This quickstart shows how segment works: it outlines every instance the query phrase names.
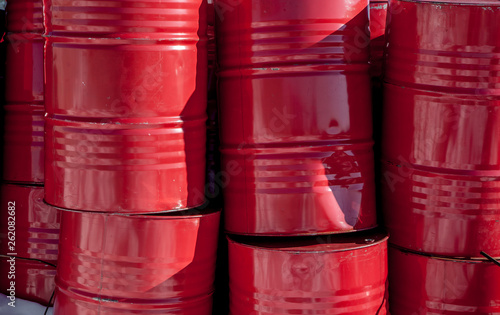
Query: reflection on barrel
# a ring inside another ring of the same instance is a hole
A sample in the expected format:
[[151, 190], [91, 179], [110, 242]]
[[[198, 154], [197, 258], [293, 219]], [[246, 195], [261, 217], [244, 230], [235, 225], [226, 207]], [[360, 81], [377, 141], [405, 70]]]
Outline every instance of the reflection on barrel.
[[[370, 228], [376, 226], [374, 197], [370, 77], [369, 72], [368, 1], [274, 1], [254, 0], [241, 2], [231, 10], [216, 12], [218, 61], [221, 66], [219, 78], [220, 89], [221, 147], [224, 171], [227, 175], [225, 199], [226, 230], [238, 234], [294, 235], [301, 234], [342, 232]], [[224, 4], [223, 0], [215, 1], [216, 7]], [[358, 38], [367, 39], [361, 44], [357, 43]]]

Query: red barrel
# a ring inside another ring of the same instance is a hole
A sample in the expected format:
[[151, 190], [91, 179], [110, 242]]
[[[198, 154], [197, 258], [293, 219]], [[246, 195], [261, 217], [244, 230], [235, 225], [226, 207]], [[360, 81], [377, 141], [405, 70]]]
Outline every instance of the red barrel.
[[[460, 94], [470, 94], [486, 96], [499, 95], [500, 89], [500, 82], [498, 78], [498, 48], [500, 44], [500, 38], [497, 31], [500, 12], [498, 8], [500, 4], [497, 0], [485, 0], [405, 1], [391, 0], [387, 28], [387, 47], [385, 80], [390, 83], [407, 87]], [[481, 32], [482, 36], [471, 36], [468, 34], [477, 34]]]
[[59, 207], [80, 210], [131, 213], [157, 212], [195, 207], [204, 203], [207, 70], [206, 3], [201, 0], [121, 1], [86, 1], [46, 0], [45, 10], [47, 30], [46, 48], [47, 108], [46, 201]]
[[8, 0], [6, 10], [8, 12], [7, 17], [7, 29], [9, 32], [26, 33], [30, 32], [33, 33], [43, 33], [43, 19], [42, 0]]
[[390, 278], [389, 283], [390, 311], [392, 315], [427, 314], [445, 314], [449, 315], [478, 314], [500, 314], [500, 288], [498, 284], [500, 280], [500, 267], [490, 262], [479, 260], [471, 260], [449, 259], [427, 256], [405, 252], [395, 248], [389, 248], [389, 256]]
[[387, 237], [381, 234], [366, 233], [359, 235], [292, 238], [285, 241], [278, 239], [268, 239], [257, 241], [250, 241], [235, 237], [229, 239], [230, 309], [230, 315], [250, 314], [254, 315], [301, 314], [387, 314]]
[[[58, 255], [59, 231], [60, 227], [60, 216], [59, 211], [43, 202], [44, 191], [43, 187], [35, 186], [22, 186], [18, 185], [2, 184], [1, 189], [1, 199], [2, 211], [0, 211], [0, 253], [4, 254], [15, 252], [17, 257], [41, 260], [55, 265], [57, 261]], [[11, 222], [15, 222], [15, 229], [9, 234]], [[14, 242], [9, 242], [11, 236], [15, 237]], [[12, 244], [15, 250], [13, 251], [9, 249]], [[14, 211], [7, 211], [11, 206]]]
[[500, 212], [498, 205], [500, 190], [500, 158], [496, 152], [500, 144], [500, 101], [476, 96], [424, 91], [390, 84], [386, 84], [384, 152], [386, 159], [383, 168], [383, 188], [385, 223], [391, 234], [391, 242], [408, 249], [442, 255], [461, 257], [478, 257], [481, 249], [500, 257]]
[[383, 73], [383, 63], [385, 40], [386, 21], [387, 17], [388, 1], [370, 0], [370, 22], [369, 26], [370, 30], [370, 52], [371, 56], [370, 60], [371, 66], [371, 74], [375, 77], [381, 77]]
[[164, 314], [205, 315], [211, 314], [217, 243], [220, 212], [209, 212], [172, 216], [128, 216], [82, 212], [63, 211], [59, 263], [56, 281], [57, 289], [55, 304], [55, 314]]
[[3, 160], [3, 177], [5, 181], [24, 183], [44, 183], [44, 145], [43, 141], [44, 133], [43, 123], [44, 107], [44, 55], [43, 39], [40, 34], [28, 33], [9, 33], [6, 37], [8, 43], [6, 47], [6, 82], [3, 131], [4, 135]]
[[4, 106], [3, 141], [3, 178], [10, 182], [39, 183], [43, 183], [44, 179], [44, 105], [16, 104], [9, 104]]
[[262, 0], [243, 1], [228, 10], [226, 1], [215, 1], [218, 25], [216, 37], [219, 61], [221, 69], [219, 77], [220, 91], [221, 140], [224, 172], [226, 228], [228, 232], [240, 234], [292, 235], [340, 232], [366, 229], [376, 226], [375, 220], [370, 81], [368, 59], [369, 34], [365, 30], [368, 24], [368, 2], [363, 0], [350, 1]]
[[[0, 257], [0, 271], [2, 275], [0, 282], [0, 292], [10, 297], [11, 292], [15, 292], [15, 297], [26, 300], [36, 302], [43, 305], [48, 305], [51, 297], [55, 289], [55, 284], [54, 280], [56, 273], [56, 267], [36, 261], [25, 260], [20, 258], [12, 258]], [[9, 279], [8, 276], [11, 271], [15, 274], [15, 279]], [[7, 298], [3, 303], [11, 302]], [[11, 281], [15, 282], [12, 287]]]
[[[391, 242], [401, 247], [433, 254], [455, 257], [478, 257], [481, 250], [500, 257], [500, 244], [494, 240], [500, 237], [500, 213], [498, 206], [500, 187], [500, 156], [498, 150], [500, 146], [500, 72], [499, 61], [500, 39], [496, 30], [500, 19], [500, 4], [496, 1], [472, 1], [418, 2], [393, 0], [390, 5], [398, 9], [389, 11], [386, 82], [385, 89], [383, 150], [384, 172], [384, 208], [386, 224], [391, 234]], [[469, 36], [480, 32], [482, 36]]]
[[102, 38], [153, 39], [164, 40], [180, 40], [179, 45], [171, 44], [171, 50], [191, 50], [191, 45], [201, 37], [200, 43], [204, 44], [207, 24], [207, 0], [165, 0], [153, 1], [109, 0], [104, 3], [99, 0], [44, 0], [46, 34], [70, 37], [75, 36]]
[[10, 33], [5, 37], [8, 43], [6, 57], [6, 84], [5, 97], [6, 103], [43, 105], [44, 99], [44, 42], [41, 34], [29, 33]]

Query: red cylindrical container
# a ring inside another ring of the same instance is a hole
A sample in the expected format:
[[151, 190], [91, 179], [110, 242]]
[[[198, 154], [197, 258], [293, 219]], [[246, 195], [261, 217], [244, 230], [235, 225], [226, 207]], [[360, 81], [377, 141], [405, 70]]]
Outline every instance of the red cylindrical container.
[[[500, 40], [496, 31], [500, 15], [500, 3], [491, 1], [470, 1], [418, 2], [393, 0], [389, 14], [386, 82], [385, 86], [383, 148], [384, 208], [386, 224], [391, 234], [391, 243], [412, 250], [452, 257], [479, 257], [481, 249], [500, 257], [500, 244], [494, 240], [500, 237], [500, 213], [498, 209], [500, 164], [500, 80], [499, 54]], [[469, 36], [480, 32], [482, 36]]]
[[500, 212], [498, 205], [500, 190], [500, 159], [497, 152], [500, 145], [500, 100], [466, 95], [426, 91], [386, 84], [384, 148], [385, 159], [383, 173], [383, 188], [385, 223], [391, 234], [391, 242], [412, 250], [455, 257], [478, 257], [481, 249], [500, 257]]
[[390, 311], [392, 315], [425, 314], [445, 314], [449, 315], [478, 314], [496, 314], [500, 312], [500, 289], [498, 285], [500, 278], [500, 267], [490, 262], [482, 260], [470, 260], [448, 259], [421, 255], [402, 251], [396, 248], [389, 248], [389, 287], [390, 291], [389, 296]]
[[7, 28], [8, 32], [25, 33], [31, 32], [32, 33], [43, 33], [43, 19], [42, 0], [8, 0], [6, 10], [8, 12], [7, 17]]
[[370, 30], [370, 51], [371, 75], [375, 77], [381, 77], [383, 73], [383, 63], [385, 40], [386, 21], [387, 17], [388, 1], [370, 0], [370, 22], [369, 26]]
[[[498, 47], [500, 47], [500, 38], [497, 31], [500, 12], [498, 8], [500, 4], [497, 0], [483, 0], [407, 1], [391, 0], [388, 19], [387, 32], [387, 49], [385, 78], [387, 82], [402, 86], [436, 91], [487, 96], [500, 94], [500, 83], [498, 79], [499, 65]], [[480, 32], [482, 36], [470, 36]]]
[[[55, 289], [55, 284], [54, 280], [56, 273], [56, 267], [36, 261], [25, 260], [20, 258], [12, 258], [0, 257], [0, 271], [2, 275], [0, 282], [0, 292], [9, 296], [14, 292], [16, 298], [24, 299], [30, 301], [36, 302], [43, 305], [48, 305], [51, 297]], [[11, 270], [15, 275], [15, 279], [9, 279], [8, 277]], [[4, 303], [11, 302], [8, 298]], [[13, 286], [11, 280], [15, 282]]]
[[3, 177], [6, 181], [24, 183], [43, 183], [44, 179], [44, 105], [17, 104], [4, 105], [3, 142]]
[[46, 24], [46, 90], [47, 105], [46, 136], [46, 201], [59, 207], [80, 210], [131, 213], [158, 212], [196, 207], [204, 203], [207, 72], [206, 2], [201, 0], [123, 1], [89, 1], [47, 0], [45, 8]]
[[224, 172], [226, 228], [228, 232], [242, 234], [290, 235], [328, 233], [367, 229], [376, 226], [375, 220], [370, 81], [368, 59], [369, 38], [367, 1], [328, 1], [284, 0], [272, 1], [260, 0], [244, 1], [228, 10], [220, 10], [228, 3], [216, 0], [217, 31], [220, 93], [221, 140]]
[[44, 99], [44, 42], [41, 34], [29, 33], [9, 33], [6, 37], [7, 42], [6, 65], [6, 76], [5, 99], [7, 104], [30, 104], [43, 105]]
[[211, 315], [211, 310], [220, 212], [209, 211], [198, 214], [186, 214], [174, 216], [128, 216], [82, 212], [63, 211], [59, 261], [56, 281], [57, 289], [55, 304], [55, 314], [101, 314], [160, 314]]
[[285, 241], [278, 239], [270, 239], [255, 241], [243, 241], [239, 238], [229, 238], [230, 309], [230, 315], [250, 314], [255, 315], [297, 314], [387, 314], [387, 236], [370, 232], [359, 235], [292, 238]]
[[44, 130], [43, 126], [44, 104], [44, 55], [42, 34], [26, 33], [10, 33], [6, 36], [7, 42], [6, 49], [5, 98], [3, 131], [4, 135], [3, 148], [3, 179], [9, 182], [30, 183], [44, 183], [44, 146], [43, 142]]
[[[60, 222], [60, 215], [59, 211], [43, 202], [43, 198], [44, 194], [43, 187], [37, 186], [23, 186], [17, 185], [1, 184], [1, 202], [2, 208], [0, 212], [0, 253], [4, 254], [11, 253], [16, 253], [17, 257], [41, 260], [55, 265], [57, 263]], [[14, 221], [14, 229], [8, 229], [12, 224]], [[14, 242], [10, 242], [12, 236], [15, 238]], [[11, 246], [16, 249], [11, 250]], [[6, 211], [11, 209], [15, 211]]]

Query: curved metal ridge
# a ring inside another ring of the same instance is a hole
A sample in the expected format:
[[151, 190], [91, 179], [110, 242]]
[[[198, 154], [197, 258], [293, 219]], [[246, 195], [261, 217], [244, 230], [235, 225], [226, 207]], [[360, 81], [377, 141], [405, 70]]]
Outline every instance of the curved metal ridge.
[[[206, 37], [206, 1], [196, 0], [129, 1], [119, 0], [100, 1], [96, 0], [87, 1], [69, 0], [46, 0], [45, 16], [46, 34], [53, 35], [91, 37], [116, 37], [145, 39], [162, 38], [172, 39], [190, 37]], [[201, 17], [201, 23], [196, 19], [192, 17]]]

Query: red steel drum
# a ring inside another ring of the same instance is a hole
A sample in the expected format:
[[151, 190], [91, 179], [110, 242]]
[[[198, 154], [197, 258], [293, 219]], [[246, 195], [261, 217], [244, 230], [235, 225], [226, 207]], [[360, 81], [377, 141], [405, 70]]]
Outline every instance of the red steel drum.
[[57, 289], [54, 314], [90, 315], [97, 314], [165, 314], [210, 315], [211, 312], [220, 212], [208, 211], [197, 214], [185, 213], [181, 215], [129, 216], [83, 212], [63, 211], [59, 262], [56, 281]]
[[500, 267], [490, 262], [482, 260], [470, 260], [448, 259], [421, 255], [402, 251], [396, 248], [389, 248], [389, 302], [391, 315], [418, 315], [422, 314], [431, 315], [443, 314], [450, 315], [477, 314], [500, 314], [500, 288], [498, 284], [500, 280]]
[[[26, 186], [6, 184], [1, 184], [1, 199], [2, 211], [0, 211], [0, 253], [4, 254], [13, 252], [9, 248], [10, 245], [14, 245], [15, 251], [17, 257], [27, 258], [41, 260], [55, 265], [57, 263], [60, 222], [60, 216], [59, 211], [43, 202], [43, 187], [37, 186]], [[15, 222], [15, 229], [14, 234], [9, 234], [9, 222]], [[12, 217], [12, 211], [7, 211], [13, 202], [16, 211]], [[9, 236], [15, 236], [15, 244], [9, 241]]]
[[[391, 1], [391, 5], [398, 8], [389, 12], [387, 63], [385, 91], [383, 143], [384, 179], [384, 203], [385, 221], [391, 235], [391, 242], [407, 249], [451, 257], [478, 257], [481, 250], [488, 251], [491, 255], [500, 256], [500, 244], [494, 241], [500, 237], [499, 187], [500, 159], [498, 149], [500, 145], [500, 54], [500, 38], [496, 31], [500, 15], [500, 2], [487, 1], [458, 1], [428, 2]], [[478, 32], [479, 25], [481, 36], [469, 36]]]
[[386, 21], [387, 17], [388, 1], [384, 1], [370, 0], [370, 22], [369, 26], [370, 30], [370, 51], [371, 55], [370, 59], [371, 67], [371, 72], [372, 76], [377, 77], [382, 76], [383, 72], [383, 63], [385, 40]]
[[425, 91], [385, 84], [385, 129], [383, 147], [386, 160], [382, 174], [385, 223], [391, 234], [391, 243], [413, 250], [454, 257], [478, 257], [482, 250], [500, 257], [500, 215], [499, 204], [500, 182], [500, 158], [497, 151], [500, 144], [500, 99], [479, 98], [475, 96]]
[[9, 104], [3, 106], [4, 111], [3, 134], [3, 179], [9, 182], [43, 183], [44, 179], [44, 105], [16, 104]]
[[[2, 276], [0, 279], [0, 292], [9, 296], [11, 287], [11, 281], [15, 281], [14, 287], [15, 297], [26, 300], [35, 302], [44, 305], [48, 305], [55, 288], [55, 284], [54, 280], [56, 273], [56, 267], [54, 266], [35, 261], [26, 260], [18, 258], [14, 258], [14, 263], [11, 263], [12, 258], [0, 257], [0, 272]], [[15, 271], [15, 279], [7, 279], [12, 265], [14, 265]], [[11, 300], [8, 300], [1, 303], [7, 303]]]
[[360, 235], [339, 235], [335, 236], [291, 238], [286, 240], [272, 239], [240, 242], [238, 238], [229, 238], [230, 315], [250, 314], [255, 315], [296, 314], [343, 314], [348, 315], [365, 314], [387, 314], [387, 236], [371, 232]]
[[43, 120], [44, 110], [44, 54], [43, 39], [40, 34], [26, 33], [11, 33], [6, 36], [7, 41], [6, 50], [5, 98], [3, 124], [4, 144], [3, 151], [3, 179], [8, 182], [31, 183], [44, 183], [44, 124]]
[[207, 83], [206, 2], [201, 0], [125, 1], [77, 1], [47, 0], [45, 13], [47, 17], [46, 62], [47, 143], [46, 162], [46, 201], [58, 207], [78, 210], [132, 213], [160, 212], [195, 207], [204, 203]]
[[[387, 28], [386, 81], [393, 84], [428, 90], [456, 93], [484, 95], [500, 95], [500, 82], [498, 78], [500, 37], [497, 31], [500, 18], [500, 2], [495, 0], [483, 0], [405, 1], [391, 0]], [[469, 34], [480, 34], [482, 36], [473, 36]]]
[[6, 35], [7, 44], [6, 61], [6, 75], [5, 97], [6, 103], [29, 104], [43, 105], [44, 99], [44, 42], [41, 34], [27, 33], [10, 33]]
[[[267, 1], [261, 0], [243, 1], [229, 8], [226, 0], [215, 1], [218, 60], [221, 70], [219, 75], [222, 161], [226, 176], [224, 196], [225, 202], [226, 231], [237, 234], [288, 235], [330, 233], [367, 229], [376, 226], [374, 194], [370, 79], [368, 59], [369, 33], [364, 31], [368, 25], [368, 1], [288, 0]], [[360, 44], [359, 38], [367, 40]]]
[[42, 0], [8, 0], [6, 9], [7, 13], [7, 28], [8, 32], [28, 33], [29, 32], [42, 34], [44, 30], [43, 23], [43, 19]]
[[60, 120], [49, 117], [46, 120], [46, 173], [45, 200], [50, 204], [69, 209], [84, 209], [90, 211], [125, 213], [158, 212], [178, 210], [204, 203], [205, 143], [205, 120], [183, 122], [179, 121], [163, 121], [159, 119], [140, 119], [140, 123], [134, 123], [138, 119], [111, 119], [101, 124], [91, 122]]

